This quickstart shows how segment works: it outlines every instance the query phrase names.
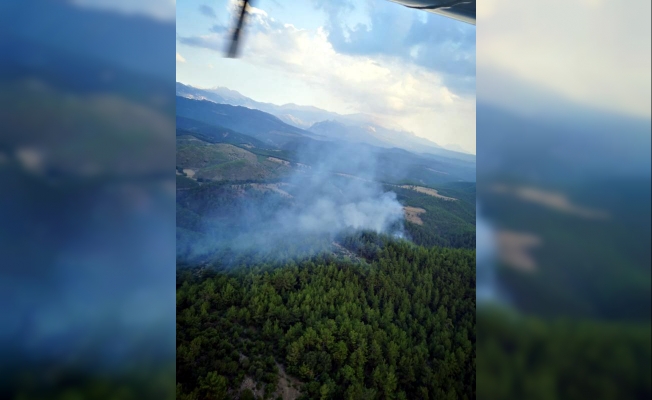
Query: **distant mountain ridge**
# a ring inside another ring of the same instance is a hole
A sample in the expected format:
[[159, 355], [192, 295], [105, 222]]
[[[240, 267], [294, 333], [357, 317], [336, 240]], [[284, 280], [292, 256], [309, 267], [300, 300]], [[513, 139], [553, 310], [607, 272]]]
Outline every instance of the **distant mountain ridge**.
[[[444, 182], [475, 181], [475, 161], [470, 161], [427, 153], [418, 154], [401, 148], [381, 146], [360, 142], [353, 143], [349, 141], [340, 139], [325, 129], [322, 135], [287, 124], [271, 114], [251, 108], [218, 103], [208, 100], [197, 100], [176, 96], [177, 120], [177, 136], [190, 135], [208, 143], [224, 143], [234, 145], [264, 157], [272, 157], [305, 165], [309, 165], [324, 154], [342, 154], [348, 152], [349, 155], [336, 163], [338, 172], [355, 176], [357, 163], [365, 163], [373, 159], [378, 161], [377, 179], [384, 182], [404, 182], [422, 184], [436, 184]], [[339, 122], [325, 123], [321, 126], [334, 125], [336, 134], [341, 134]]]
[[177, 82], [176, 85], [176, 95], [196, 99], [203, 99], [225, 104], [229, 104], [239, 106], [243, 106], [260, 110], [275, 115], [286, 123], [292, 124], [299, 128], [306, 129], [316, 122], [343, 117], [339, 114], [330, 112], [311, 106], [302, 106], [291, 103], [282, 105], [281, 106], [269, 103], [259, 102], [245, 96], [234, 90], [222, 87], [218, 87], [210, 89], [201, 89], [197, 88]]
[[279, 106], [274, 104], [258, 102], [245, 96], [234, 90], [222, 87], [210, 89], [200, 89], [177, 82], [176, 87], [177, 96], [201, 100], [207, 100], [218, 103], [246, 107], [266, 112], [275, 116], [285, 123], [333, 139], [364, 143], [387, 148], [396, 147], [417, 153], [427, 153], [475, 162], [475, 155], [465, 153], [458, 148], [454, 150], [445, 148], [436, 143], [408, 132], [389, 129], [381, 126], [374, 122], [373, 117], [363, 114], [356, 114], [342, 115], [317, 108], [313, 106], [303, 106], [290, 103]]
[[349, 126], [335, 120], [328, 120], [313, 124], [308, 130], [310, 131], [331, 139], [342, 140], [365, 143], [381, 147], [388, 147], [387, 143], [377, 138], [369, 132], [369, 129], [365, 130], [365, 128]]
[[178, 117], [182, 117], [233, 130], [252, 137], [270, 145], [283, 149], [290, 145], [295, 145], [312, 139], [317, 140], [323, 140], [320, 136], [285, 123], [271, 114], [258, 110], [245, 107], [218, 103], [208, 100], [189, 99], [181, 96], [176, 96], [176, 112]]

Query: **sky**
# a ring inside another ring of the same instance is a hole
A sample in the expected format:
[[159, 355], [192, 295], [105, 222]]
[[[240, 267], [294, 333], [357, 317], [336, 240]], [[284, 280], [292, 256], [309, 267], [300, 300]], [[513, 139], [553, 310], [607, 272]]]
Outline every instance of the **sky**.
[[405, 130], [443, 145], [455, 145], [475, 155], [475, 26], [386, 1], [314, 0], [305, 1], [257, 0], [247, 22], [240, 59], [228, 59], [224, 57], [229, 31], [233, 25], [234, 0], [185, 0], [176, 3], [177, 43], [177, 81], [200, 88], [227, 87], [255, 100], [277, 104], [291, 103], [314, 106], [341, 114], [364, 113], [373, 116], [378, 123], [389, 128]]
[[[554, 0], [531, 2], [512, 0], [483, 0], [478, 4], [477, 100], [499, 105], [506, 110], [547, 113], [567, 100], [580, 106], [649, 120], [651, 107], [650, 54], [650, 0], [630, 0], [627, 7], [604, 0]], [[426, 82], [418, 81], [419, 93], [433, 93], [434, 99], [446, 89], [458, 97], [458, 103], [444, 114], [431, 107], [431, 113], [389, 118], [399, 123], [408, 120], [405, 129], [413, 129], [417, 134], [437, 140], [452, 136], [453, 129], [432, 131], [431, 126], [444, 119], [452, 126], [470, 125], [469, 142], [475, 143], [475, 109], [467, 89], [475, 86], [475, 67], [469, 79], [445, 73], [447, 67], [475, 66], [475, 28], [434, 15], [407, 9], [384, 0], [358, 0], [353, 8], [348, 1], [307, 0], [290, 3], [279, 0], [255, 0], [255, 5], [277, 21], [292, 24], [303, 31], [303, 35], [328, 46], [330, 59], [341, 60], [351, 57], [361, 61], [365, 48], [372, 66], [380, 65], [396, 74], [385, 74], [385, 92], [403, 76], [410, 82], [406, 74], [391, 70], [391, 66], [408, 66], [434, 78]], [[189, 45], [191, 38], [214, 41], [212, 48], [218, 47], [213, 26], [230, 26], [227, 0], [181, 0], [177, 3], [173, 0], [70, 0], [78, 4], [152, 16], [177, 23], [177, 52], [182, 58], [177, 57], [177, 79], [205, 87], [222, 85], [235, 89], [256, 100], [283, 103], [311, 104], [343, 113], [358, 106], [360, 91], [351, 89], [346, 99], [323, 85], [308, 83], [315, 74], [292, 75], [286, 65], [265, 65], [248, 51], [240, 61], [223, 59], [220, 51], [205, 51], [207, 46]], [[460, 30], [469, 34], [473, 50], [465, 53], [458, 50], [465, 47], [456, 35]], [[405, 35], [406, 26], [421, 28], [422, 46], [414, 46], [414, 36]], [[265, 46], [263, 35], [257, 35], [250, 47]], [[320, 78], [332, 77], [337, 71], [326, 71]], [[469, 55], [469, 62], [455, 62], [465, 54]], [[405, 55], [420, 54], [418, 63]], [[368, 29], [355, 30], [358, 24], [366, 24]], [[456, 53], [456, 57], [443, 57], [447, 51]], [[383, 18], [391, 20], [383, 25]]]
[[[477, 100], [495, 103], [507, 109], [529, 113], [547, 111], [555, 107], [555, 97], [601, 112], [607, 112], [650, 120], [651, 100], [651, 35], [651, 2], [647, 0], [631, 0], [625, 3], [602, 0], [553, 0], [526, 2], [511, 0], [483, 0], [477, 5], [478, 32], [477, 65], [478, 71]], [[533, 91], [546, 92], [550, 96], [537, 96]]]

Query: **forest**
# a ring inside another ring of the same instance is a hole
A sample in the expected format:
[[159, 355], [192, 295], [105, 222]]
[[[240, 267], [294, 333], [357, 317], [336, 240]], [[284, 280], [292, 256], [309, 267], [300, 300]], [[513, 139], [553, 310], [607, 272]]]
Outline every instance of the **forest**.
[[[478, 399], [584, 399], [648, 399], [652, 397], [650, 298], [650, 179], [618, 180], [600, 177], [579, 186], [573, 182], [551, 185], [550, 189], [564, 193], [575, 203], [609, 212], [609, 219], [577, 218], [494, 192], [485, 191], [482, 202], [484, 213], [500, 223], [499, 229], [535, 232], [545, 245], [531, 251], [537, 262], [536, 272], [521, 271], [503, 263], [498, 264], [497, 274], [507, 299], [501, 308], [477, 306]], [[505, 184], [518, 185], [522, 182], [515, 179]]]
[[564, 318], [543, 318], [494, 307], [479, 308], [477, 315], [478, 398], [490, 400], [507, 399], [649, 399], [652, 395], [650, 382], [652, 374], [650, 361], [652, 357], [650, 340], [651, 330], [649, 322], [632, 323], [626, 322], [601, 321], [585, 318], [574, 319]]
[[203, 267], [179, 265], [177, 283], [177, 399], [250, 399], [254, 398], [351, 399], [475, 399], [475, 252], [471, 250], [421, 246], [369, 232], [339, 237], [342, 254], [324, 252], [305, 258], [280, 262], [272, 258], [227, 268], [216, 261]]
[[[205, 262], [205, 256], [213, 259], [227, 256], [223, 248], [233, 246], [234, 238], [241, 238], [240, 246], [247, 242], [251, 242], [270, 226], [266, 221], [275, 221], [282, 210], [301, 210], [305, 208], [292, 197], [270, 190], [261, 190], [262, 185], [281, 184], [286, 193], [293, 195], [302, 187], [282, 178], [277, 179], [205, 182], [200, 185], [183, 175], [177, 175], [177, 259], [187, 263]], [[424, 223], [420, 225], [403, 220], [403, 235], [416, 244], [428, 247], [439, 247], [475, 249], [475, 183], [437, 187], [441, 193], [453, 197], [456, 201], [448, 201], [429, 195], [391, 185], [384, 185], [383, 190], [395, 192], [401, 205], [423, 208], [424, 213], [419, 215]], [[286, 253], [278, 256], [285, 257], [296, 252], [311, 253], [317, 248], [321, 250], [331, 245], [332, 239], [311, 237], [290, 232], [285, 235], [285, 246], [266, 246], [265, 252]], [[346, 187], [350, 179], [334, 175], [328, 182], [333, 192]], [[272, 230], [271, 235], [280, 236]]]
[[[260, 116], [250, 120], [222, 118], [227, 128], [209, 124], [216, 115], [187, 112], [177, 133], [177, 399], [475, 399], [475, 182], [458, 182], [462, 176], [475, 176], [470, 163], [418, 155], [401, 150], [314, 140], [295, 130], [282, 135]], [[418, 218], [407, 219], [408, 212], [418, 212]], [[192, 120], [201, 116], [204, 122]]]
[[406, 206], [417, 207], [427, 211], [420, 216], [423, 221], [422, 226], [406, 221], [405, 227], [410, 239], [417, 244], [428, 247], [435, 246], [457, 248], [475, 249], [476, 245], [475, 220], [475, 183], [464, 183], [462, 184], [451, 184], [438, 186], [438, 192], [456, 199], [456, 201], [447, 201], [424, 194], [394, 186], [386, 186], [386, 189], [395, 191], [400, 202]]

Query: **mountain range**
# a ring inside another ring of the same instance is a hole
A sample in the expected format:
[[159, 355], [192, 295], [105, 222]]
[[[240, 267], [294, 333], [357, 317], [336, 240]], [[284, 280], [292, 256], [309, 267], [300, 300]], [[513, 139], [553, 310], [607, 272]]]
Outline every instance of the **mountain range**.
[[281, 121], [287, 124], [321, 136], [327, 139], [343, 140], [368, 144], [381, 147], [390, 148], [395, 147], [417, 153], [426, 153], [475, 162], [475, 156], [461, 151], [460, 147], [443, 146], [424, 138], [419, 137], [409, 132], [393, 130], [379, 125], [375, 122], [373, 117], [363, 114], [353, 114], [343, 115], [310, 106], [304, 106], [291, 103], [283, 105], [278, 105], [256, 101], [243, 95], [236, 91], [221, 87], [210, 89], [201, 89], [178, 82], [176, 82], [176, 96], [200, 100], [207, 100], [215, 103], [246, 107], [266, 112], [275, 116]]
[[[379, 146], [362, 142], [354, 143], [340, 138], [349, 131], [337, 130], [342, 127], [336, 122], [320, 123], [319, 134], [287, 124], [275, 116], [265, 112], [247, 107], [216, 103], [209, 100], [199, 100], [176, 96], [177, 124], [177, 139], [190, 135], [203, 142], [215, 144], [220, 143], [232, 145], [260, 156], [247, 161], [246, 157], [237, 162], [253, 164], [251, 169], [271, 171], [269, 161], [277, 163], [291, 163], [294, 168], [300, 165], [310, 165], [325, 154], [333, 156], [347, 154], [335, 163], [337, 172], [355, 176], [360, 163], [376, 163], [376, 178], [384, 182], [397, 183], [407, 181], [423, 184], [432, 184], [462, 181], [475, 182], [475, 162], [456, 158], [426, 153], [419, 154], [400, 148]], [[189, 164], [185, 162], [178, 166], [185, 168], [199, 167], [204, 161], [206, 151], [201, 151], [196, 160]], [[224, 151], [227, 147], [222, 146], [218, 149], [210, 149], [212, 153]]]

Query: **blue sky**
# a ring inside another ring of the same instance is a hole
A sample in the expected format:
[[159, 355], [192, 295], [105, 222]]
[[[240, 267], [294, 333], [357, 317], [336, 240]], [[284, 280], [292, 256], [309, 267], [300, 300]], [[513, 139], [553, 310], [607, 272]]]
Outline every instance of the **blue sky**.
[[233, 0], [189, 0], [177, 2], [177, 81], [203, 88], [222, 86], [234, 89], [256, 100], [279, 104], [292, 103], [315, 106], [340, 113], [366, 113], [375, 117], [379, 124], [409, 131], [443, 145], [455, 144], [475, 154], [475, 27], [440, 16], [404, 7], [387, 1], [311, 0], [307, 1], [257, 0], [243, 40], [242, 57], [234, 60], [224, 58], [224, 51], [232, 21]]

